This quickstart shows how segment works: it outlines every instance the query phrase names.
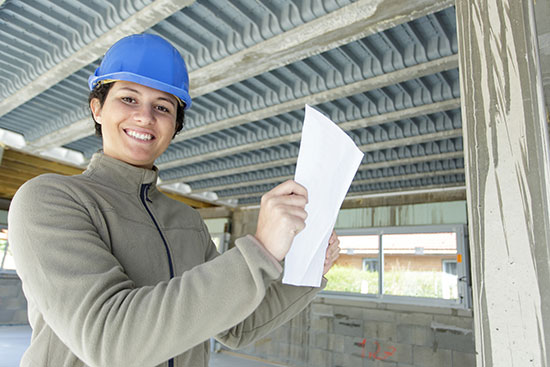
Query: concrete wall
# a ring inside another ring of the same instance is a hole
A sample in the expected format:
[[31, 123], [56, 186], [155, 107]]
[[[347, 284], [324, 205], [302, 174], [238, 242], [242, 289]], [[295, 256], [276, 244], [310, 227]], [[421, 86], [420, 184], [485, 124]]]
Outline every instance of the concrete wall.
[[16, 274], [0, 274], [0, 325], [28, 324], [27, 315], [27, 303], [22, 290], [21, 281]]
[[353, 301], [327, 298], [320, 296], [304, 311], [284, 326], [252, 345], [240, 350], [240, 353], [293, 366], [332, 367], [364, 367], [368, 366], [401, 367], [475, 367], [473, 324], [472, 311], [455, 309], [380, 303], [369, 301]]

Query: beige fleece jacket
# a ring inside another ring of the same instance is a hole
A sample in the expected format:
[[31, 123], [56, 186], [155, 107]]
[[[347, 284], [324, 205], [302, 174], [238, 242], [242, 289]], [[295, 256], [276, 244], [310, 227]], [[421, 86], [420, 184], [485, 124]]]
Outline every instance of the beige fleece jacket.
[[208, 339], [213, 336], [229, 347], [238, 348], [250, 343], [273, 330], [297, 314], [314, 298], [319, 289], [284, 285], [280, 281], [282, 266], [251, 236], [238, 239], [234, 248], [219, 256], [199, 213], [184, 204], [170, 199], [156, 189], [157, 171], [138, 168], [98, 153], [83, 174], [75, 176], [43, 175], [28, 182], [19, 189], [12, 202], [9, 213], [9, 240], [28, 303], [29, 320], [33, 330], [31, 345], [23, 357], [21, 366], [187, 366], [207, 366], [209, 357]]

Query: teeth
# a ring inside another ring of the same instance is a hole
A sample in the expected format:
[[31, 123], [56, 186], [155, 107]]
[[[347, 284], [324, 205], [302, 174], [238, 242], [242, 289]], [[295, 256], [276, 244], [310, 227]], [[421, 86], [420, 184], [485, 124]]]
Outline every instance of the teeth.
[[141, 133], [136, 132], [132, 130], [128, 130], [127, 133], [129, 135], [140, 140], [142, 140], [147, 141], [152, 139], [153, 137], [152, 135]]

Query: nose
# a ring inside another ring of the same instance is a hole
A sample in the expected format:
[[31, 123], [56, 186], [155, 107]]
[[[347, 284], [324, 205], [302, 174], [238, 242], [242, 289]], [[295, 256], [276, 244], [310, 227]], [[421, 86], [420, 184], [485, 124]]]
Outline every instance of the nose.
[[154, 122], [154, 118], [153, 107], [149, 105], [144, 104], [138, 108], [134, 115], [134, 119], [138, 122], [142, 124], [146, 125], [150, 124]]

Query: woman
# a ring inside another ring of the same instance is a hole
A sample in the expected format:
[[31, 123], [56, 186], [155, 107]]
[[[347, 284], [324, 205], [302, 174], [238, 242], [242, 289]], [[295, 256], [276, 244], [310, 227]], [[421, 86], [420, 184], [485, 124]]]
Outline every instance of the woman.
[[[158, 191], [155, 185], [158, 172], [153, 162], [165, 151], [174, 135], [182, 128], [184, 109], [190, 107], [187, 70], [182, 58], [172, 45], [160, 37], [145, 34], [126, 37], [113, 45], [90, 80], [90, 107], [97, 131], [103, 136], [103, 151], [94, 155], [86, 171], [76, 176], [43, 175], [24, 184], [12, 201], [9, 216], [9, 238], [28, 303], [28, 313], [33, 332], [31, 344], [21, 362], [25, 366], [207, 366], [209, 355], [208, 339], [213, 336], [229, 347], [238, 348], [262, 337], [300, 312], [315, 296], [319, 289], [284, 285], [280, 281], [282, 269], [280, 262], [288, 251], [293, 238], [305, 226], [307, 191], [294, 181], [286, 181], [262, 197], [256, 234], [237, 239], [233, 249], [219, 255], [199, 214], [191, 208], [168, 198]], [[333, 234], [327, 251], [325, 274], [338, 256], [338, 238]]]

